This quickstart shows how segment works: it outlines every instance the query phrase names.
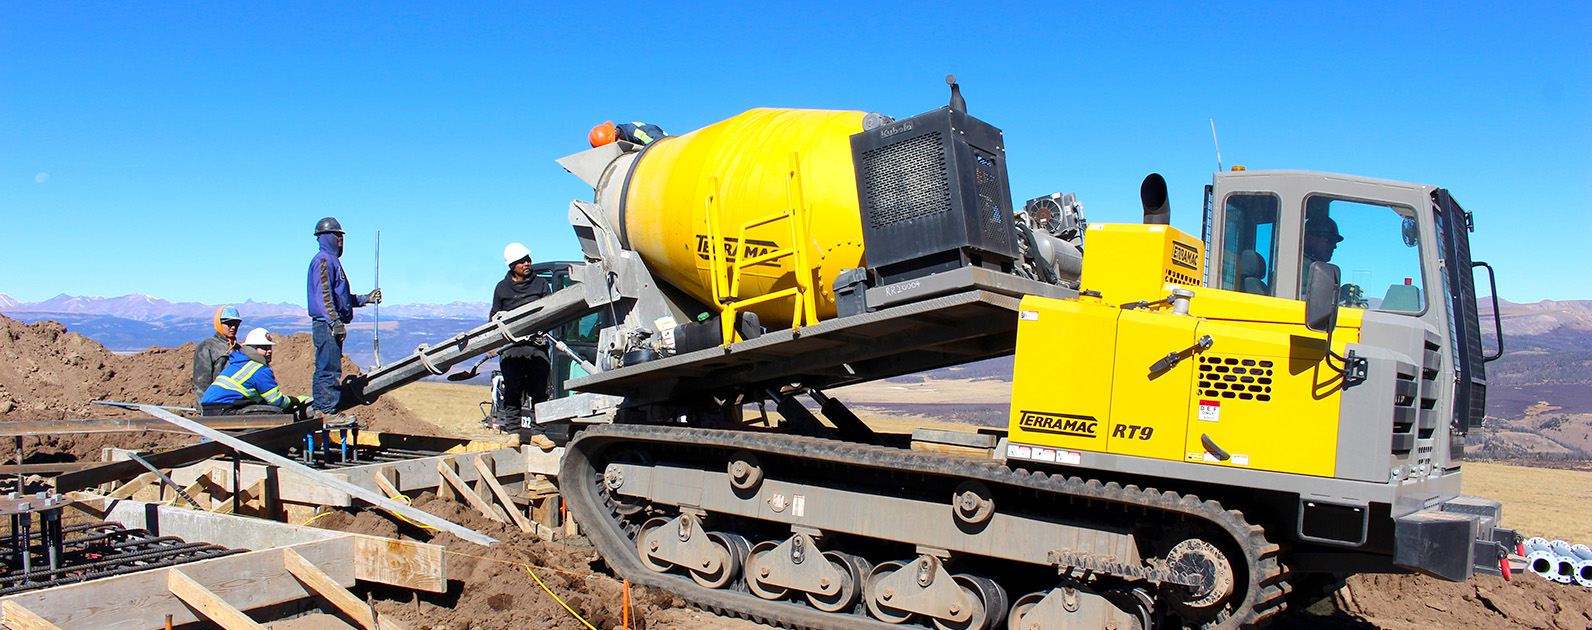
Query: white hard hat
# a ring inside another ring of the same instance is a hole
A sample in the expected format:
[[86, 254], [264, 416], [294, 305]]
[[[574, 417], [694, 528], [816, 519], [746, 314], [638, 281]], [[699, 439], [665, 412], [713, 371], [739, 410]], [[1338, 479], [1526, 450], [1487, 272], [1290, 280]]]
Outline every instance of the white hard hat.
[[505, 247], [504, 254], [505, 264], [511, 266], [516, 262], [527, 257], [531, 256], [531, 250], [519, 242], [514, 242]]
[[248, 332], [242, 345], [253, 346], [271, 346], [276, 344], [269, 337], [269, 332], [263, 328], [254, 328]]

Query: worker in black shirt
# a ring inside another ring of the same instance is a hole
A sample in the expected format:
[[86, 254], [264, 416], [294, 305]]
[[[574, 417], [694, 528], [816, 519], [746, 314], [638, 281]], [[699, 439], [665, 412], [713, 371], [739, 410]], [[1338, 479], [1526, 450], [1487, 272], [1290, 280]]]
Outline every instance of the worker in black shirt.
[[[528, 393], [533, 404], [547, 400], [551, 394], [551, 363], [545, 338], [538, 335], [530, 339], [509, 345], [498, 352], [501, 373], [503, 378], [499, 411], [495, 420], [499, 429], [509, 431], [521, 428], [524, 400]], [[509, 311], [550, 294], [552, 290], [547, 280], [534, 274], [531, 250], [516, 241], [504, 249], [505, 262], [509, 269], [494, 291], [489, 318], [502, 311]], [[554, 444], [545, 434], [545, 427], [532, 422], [529, 442], [545, 451], [553, 448]]]

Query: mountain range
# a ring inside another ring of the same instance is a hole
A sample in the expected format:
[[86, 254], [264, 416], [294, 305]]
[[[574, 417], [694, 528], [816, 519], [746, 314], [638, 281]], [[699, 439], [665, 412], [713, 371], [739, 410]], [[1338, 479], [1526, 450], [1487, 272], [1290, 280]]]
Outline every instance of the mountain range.
[[[204, 339], [214, 333], [212, 319], [218, 306], [193, 302], [173, 302], [138, 293], [117, 297], [87, 297], [62, 294], [41, 302], [22, 302], [0, 293], [0, 314], [25, 323], [52, 319], [118, 353], [133, 353], [153, 347], [174, 347]], [[380, 339], [383, 359], [387, 361], [409, 354], [420, 344], [434, 344], [486, 322], [487, 302], [455, 302], [446, 304], [416, 304], [381, 306]], [[262, 326], [274, 333], [290, 335], [309, 331], [310, 323], [304, 307], [298, 304], [254, 302], [235, 303], [244, 319], [243, 331]], [[377, 365], [375, 307], [359, 308], [343, 349], [359, 365]]]
[[[173, 302], [142, 294], [131, 294], [118, 297], [98, 297], [72, 296], [63, 293], [47, 300], [36, 302], [21, 302], [5, 294], [0, 294], [0, 313], [65, 313], [102, 315], [140, 322], [163, 322], [186, 319], [210, 319], [218, 306], [194, 302]], [[434, 318], [483, 318], [489, 308], [486, 302], [456, 302], [444, 304], [402, 304], [381, 306], [383, 319]], [[305, 306], [298, 304], [248, 301], [234, 304], [246, 320], [256, 317], [305, 314]]]

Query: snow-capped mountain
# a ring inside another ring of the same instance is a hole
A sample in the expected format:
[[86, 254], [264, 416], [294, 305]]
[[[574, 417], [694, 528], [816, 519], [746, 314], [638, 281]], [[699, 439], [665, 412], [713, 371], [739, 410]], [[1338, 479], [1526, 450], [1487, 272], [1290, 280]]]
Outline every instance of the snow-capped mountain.
[[[132, 294], [116, 297], [71, 296], [63, 293], [47, 300], [36, 302], [21, 302], [0, 293], [0, 313], [65, 313], [102, 315], [142, 322], [164, 322], [187, 319], [209, 320], [219, 306], [193, 302], [173, 302], [142, 294]], [[382, 305], [381, 316], [393, 319], [477, 319], [485, 317], [489, 306], [484, 302], [453, 302], [446, 304], [406, 304]], [[305, 316], [305, 308], [302, 304], [247, 301], [234, 304], [245, 319], [274, 316]]]

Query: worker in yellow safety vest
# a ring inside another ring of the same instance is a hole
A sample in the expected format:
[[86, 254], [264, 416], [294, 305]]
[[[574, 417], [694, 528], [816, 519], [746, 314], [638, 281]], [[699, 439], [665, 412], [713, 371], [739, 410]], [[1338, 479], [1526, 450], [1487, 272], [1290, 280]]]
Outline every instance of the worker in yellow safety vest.
[[237, 415], [264, 413], [286, 413], [309, 404], [310, 398], [284, 395], [280, 390], [270, 364], [275, 341], [271, 341], [269, 332], [262, 328], [255, 328], [249, 332], [240, 348], [230, 353], [228, 365], [205, 392], [201, 403], [204, 416]]

